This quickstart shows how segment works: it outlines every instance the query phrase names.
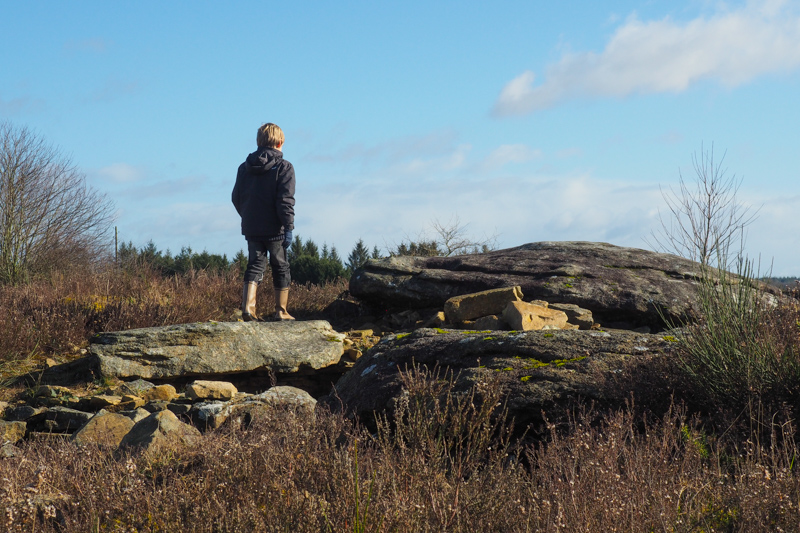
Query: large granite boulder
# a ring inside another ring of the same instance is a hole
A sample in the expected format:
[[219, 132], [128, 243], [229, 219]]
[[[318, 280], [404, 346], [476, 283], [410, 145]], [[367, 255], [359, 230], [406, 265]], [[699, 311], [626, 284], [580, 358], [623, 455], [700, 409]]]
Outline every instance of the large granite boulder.
[[450, 257], [396, 257], [369, 260], [350, 280], [350, 293], [363, 301], [387, 308], [410, 307], [420, 308], [441, 307], [451, 297], [495, 288], [521, 286], [525, 301], [538, 300], [577, 305], [592, 312], [596, 321], [605, 325], [626, 323], [634, 327], [645, 326], [663, 327], [659, 309], [670, 319], [682, 319], [688, 315], [695, 301], [696, 286], [699, 267], [697, 263], [673, 255], [594, 242], [539, 242], [485, 253]]
[[99, 334], [91, 339], [90, 351], [102, 376], [125, 378], [166, 379], [185, 377], [218, 376], [260, 370], [269, 370], [276, 373], [293, 373], [302, 369], [315, 370], [336, 365], [343, 355], [343, 343], [345, 336], [334, 331], [327, 321], [285, 321], [269, 323], [247, 322], [210, 322], [138, 329]]
[[670, 355], [675, 342], [674, 337], [625, 331], [552, 330], [520, 332], [466, 332], [458, 330], [420, 329], [412, 333], [386, 337], [359, 360], [354, 367], [337, 382], [333, 392], [321, 401], [334, 409], [341, 409], [359, 417], [370, 426], [374, 421], [375, 413], [391, 415], [393, 403], [404, 395], [400, 374], [416, 365], [438, 370], [441, 376], [451, 371], [456, 377], [456, 393], [464, 391], [482, 381], [497, 378], [508, 400], [508, 409], [518, 428], [541, 427], [543, 411], [550, 420], [564, 421], [578, 399], [606, 408], [622, 407], [630, 398], [631, 390], [626, 390], [620, 377], [633, 369]]

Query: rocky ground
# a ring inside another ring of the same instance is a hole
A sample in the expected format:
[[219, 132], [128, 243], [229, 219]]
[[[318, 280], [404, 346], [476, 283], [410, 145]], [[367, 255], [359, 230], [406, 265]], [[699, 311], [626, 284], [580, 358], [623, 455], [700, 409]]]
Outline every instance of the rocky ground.
[[342, 298], [328, 308], [329, 320], [270, 323], [217, 322], [103, 333], [94, 337], [85, 356], [65, 364], [52, 364], [27, 377], [27, 389], [16, 398], [0, 403], [2, 455], [13, 455], [19, 440], [61, 438], [83, 443], [156, 449], [176, 440], [191, 443], [201, 433], [228, 423], [246, 424], [254, 411], [283, 403], [298, 404], [312, 411], [318, 403], [351, 413], [370, 425], [378, 414], [391, 414], [393, 406], [403, 397], [402, 374], [415, 364], [455, 379], [457, 390], [467, 390], [489, 380], [499, 380], [507, 396], [507, 409], [521, 429], [541, 426], [545, 414], [551, 421], [566, 417], [573, 402], [584, 399], [609, 408], [625, 404], [635, 384], [619, 379], [635, 368], [669, 360], [675, 339], [663, 321], [691, 319], [698, 269], [694, 263], [669, 255], [597, 243], [534, 243], [507, 250], [449, 258], [398, 257], [371, 261], [351, 278], [350, 298]]

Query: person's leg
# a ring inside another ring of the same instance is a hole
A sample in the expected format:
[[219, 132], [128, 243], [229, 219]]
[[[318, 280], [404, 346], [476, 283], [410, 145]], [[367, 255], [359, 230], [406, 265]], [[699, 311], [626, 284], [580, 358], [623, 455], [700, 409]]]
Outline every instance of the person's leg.
[[287, 309], [289, 288], [291, 279], [289, 265], [287, 257], [286, 249], [281, 241], [267, 243], [270, 265], [272, 272], [273, 284], [275, 291], [275, 313], [272, 317], [276, 320], [294, 320], [294, 317], [289, 314]]
[[257, 241], [248, 241], [248, 254], [249, 252], [248, 264], [244, 276], [244, 281], [242, 301], [242, 319], [247, 322], [259, 320], [256, 314], [256, 293], [258, 284], [262, 281], [266, 267], [267, 259], [267, 250], [265, 243]]

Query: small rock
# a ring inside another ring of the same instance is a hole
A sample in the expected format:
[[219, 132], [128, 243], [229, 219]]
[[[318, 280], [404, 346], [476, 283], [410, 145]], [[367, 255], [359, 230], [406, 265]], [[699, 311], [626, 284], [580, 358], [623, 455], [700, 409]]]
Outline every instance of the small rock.
[[78, 429], [88, 422], [94, 414], [86, 412], [59, 406], [50, 409], [46, 414], [48, 425], [48, 429], [54, 432], [69, 432]]
[[148, 402], [144, 405], [144, 409], [151, 413], [155, 413], [161, 411], [166, 410], [169, 403], [167, 400], [156, 400]]
[[123, 396], [128, 395], [140, 397], [149, 390], [156, 386], [152, 383], [142, 379], [138, 379], [133, 381], [124, 383], [120, 386], [117, 392]]
[[137, 409], [144, 406], [146, 402], [141, 397], [133, 395], [123, 395], [121, 403], [117, 406], [123, 410], [132, 410]]
[[130, 418], [121, 414], [110, 413], [102, 409], [90, 419], [85, 425], [72, 435], [71, 440], [78, 445], [94, 444], [104, 447], [109, 447], [114, 448], [118, 447], [123, 438], [134, 426], [134, 421]]
[[218, 381], [197, 380], [187, 386], [185, 390], [186, 396], [193, 400], [203, 400], [210, 399], [231, 400], [239, 390], [234, 385], [228, 382]]
[[131, 447], [147, 452], [156, 452], [165, 448], [171, 448], [177, 445], [195, 445], [199, 443], [201, 436], [200, 432], [194, 427], [179, 420], [175, 414], [168, 410], [164, 410], [153, 414], [136, 423], [120, 442], [120, 447]]
[[0, 401], [0, 418], [2, 418], [4, 416], [6, 409], [10, 408], [9, 407], [9, 403], [2, 401]]
[[18, 421], [9, 422], [0, 420], [0, 444], [5, 444], [7, 443], [14, 444], [21, 440], [25, 435], [27, 426], [26, 422]]
[[487, 290], [453, 297], [447, 300], [444, 305], [444, 313], [448, 321], [455, 324], [485, 316], [502, 313], [505, 307], [511, 302], [520, 301], [523, 295], [520, 286], [513, 286], [504, 288]]
[[42, 419], [48, 410], [46, 407], [34, 407], [27, 405], [22, 405], [10, 409], [8, 414], [7, 419], [13, 421], [28, 421], [33, 422]]
[[343, 355], [349, 359], [349, 360], [354, 362], [358, 360], [362, 355], [362, 353], [360, 350], [350, 347], [352, 348], [345, 349], [344, 353]]
[[97, 408], [101, 408], [119, 405], [122, 401], [122, 397], [114, 395], [97, 395], [90, 398], [89, 402], [90, 406]]
[[312, 412], [318, 402], [308, 393], [301, 389], [289, 386], [275, 386], [260, 394], [253, 395], [246, 399], [244, 403], [263, 403], [271, 405], [288, 404], [295, 406], [309, 408]]
[[549, 308], [559, 310], [564, 312], [567, 314], [569, 322], [578, 326], [582, 330], [590, 330], [594, 322], [592, 312], [587, 309], [582, 308], [574, 304], [555, 303], [550, 305]]
[[439, 328], [443, 326], [446, 322], [446, 317], [444, 311], [440, 311], [435, 314], [429, 318], [423, 323], [422, 327], [427, 328]]
[[61, 396], [72, 395], [72, 392], [67, 387], [50, 385], [40, 385], [36, 390], [34, 394], [34, 398], [56, 398]]
[[10, 458], [15, 457], [21, 455], [21, 450], [15, 446], [11, 444], [3, 444], [0, 448], [0, 458]]
[[148, 402], [159, 400], [168, 401], [175, 399], [178, 395], [174, 386], [167, 384], [155, 386], [149, 389], [142, 394], [142, 399]]
[[231, 402], [210, 401], [196, 404], [191, 409], [190, 414], [195, 423], [202, 429], [215, 429], [221, 426], [232, 412]]
[[503, 318], [508, 325], [514, 330], [530, 331], [531, 330], [540, 330], [547, 326], [554, 326], [561, 330], [567, 323], [567, 316], [563, 311], [553, 310], [540, 306], [520, 301], [509, 302], [503, 313]]
[[167, 409], [172, 412], [176, 415], [179, 416], [183, 415], [188, 414], [191, 409], [192, 405], [191, 404], [177, 403], [172, 402], [167, 405]]
[[136, 423], [145, 418], [151, 414], [150, 412], [143, 408], [140, 407], [133, 410], [121, 411], [119, 414], [123, 415], [131, 419], [135, 423]]
[[474, 328], [477, 330], [492, 330], [490, 331], [504, 330], [508, 329], [508, 326], [502, 318], [496, 315], [491, 315], [478, 318], [474, 323]]

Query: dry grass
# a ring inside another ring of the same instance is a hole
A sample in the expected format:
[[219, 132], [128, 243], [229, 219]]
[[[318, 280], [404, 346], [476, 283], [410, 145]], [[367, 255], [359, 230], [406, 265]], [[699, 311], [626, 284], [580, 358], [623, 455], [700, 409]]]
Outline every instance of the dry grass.
[[[0, 286], [0, 385], [4, 378], [41, 362], [43, 357], [52, 356], [67, 358], [86, 346], [88, 339], [98, 332], [213, 320], [236, 320], [241, 301], [242, 277], [235, 272], [209, 273], [202, 271], [193, 271], [185, 275], [164, 277], [144, 266], [132, 272], [113, 269], [96, 272], [78, 271], [56, 274], [48, 279], [17, 286]], [[292, 286], [290, 309], [299, 319], [317, 315], [348, 286], [345, 280], [323, 286]], [[268, 279], [259, 287], [258, 300], [259, 309], [270, 310], [274, 308], [274, 296]]]
[[675, 409], [659, 421], [648, 424], [623, 411], [599, 419], [590, 413], [579, 414], [562, 435], [553, 431], [548, 441], [528, 450], [515, 449], [503, 436], [509, 434], [496, 408], [497, 387], [485, 382], [479, 395], [452, 401], [450, 382], [422, 373], [407, 375], [408, 401], [397, 406], [398, 423], [371, 435], [339, 415], [319, 411], [313, 418], [286, 408], [263, 413], [249, 428], [229, 428], [204, 435], [202, 445], [155, 457], [76, 447], [65, 441], [26, 443], [22, 456], [0, 461], [0, 525], [8, 531], [270, 531], [325, 532], [362, 531], [425, 532], [532, 531], [555, 532], [642, 531], [674, 532], [705, 531], [796, 531], [800, 525], [800, 489], [793, 465], [797, 450], [791, 425], [778, 426], [771, 443], [742, 448], [714, 441]]
[[[0, 531], [136, 531], [481, 532], [485, 531], [554, 532], [640, 531], [651, 532], [752, 532], [800, 530], [800, 489], [795, 462], [798, 454], [790, 404], [778, 416], [766, 411], [757, 417], [760, 427], [743, 431], [730, 421], [737, 413], [714, 418], [705, 412], [704, 425], [660, 397], [646, 401], [660, 417], [638, 408], [600, 415], [589, 410], [576, 413], [568, 424], [551, 427], [545, 439], [523, 448], [504, 419], [503, 401], [497, 382], [480, 383], [469, 393], [455, 393], [450, 377], [419, 370], [404, 375], [405, 395], [395, 403], [392, 420], [381, 420], [374, 434], [341, 415], [319, 410], [314, 418], [287, 408], [262, 413], [248, 428], [230, 427], [204, 435], [202, 446], [176, 449], [156, 457], [75, 446], [64, 440], [35, 440], [22, 443], [20, 455], [0, 460]], [[108, 272], [65, 275], [19, 287], [0, 287], [0, 361], [10, 375], [48, 355], [61, 356], [76, 352], [97, 331], [235, 318], [242, 284], [238, 275], [195, 272], [185, 276], [164, 278], [144, 269], [132, 273]], [[346, 287], [343, 283], [319, 287], [293, 287], [291, 312], [302, 319], [316, 316]], [[626, 378], [670, 388], [681, 379], [674, 365], [664, 365]], [[790, 344], [797, 342], [796, 307], [775, 315], [773, 337]], [[268, 282], [258, 296], [261, 309], [273, 306]]]

